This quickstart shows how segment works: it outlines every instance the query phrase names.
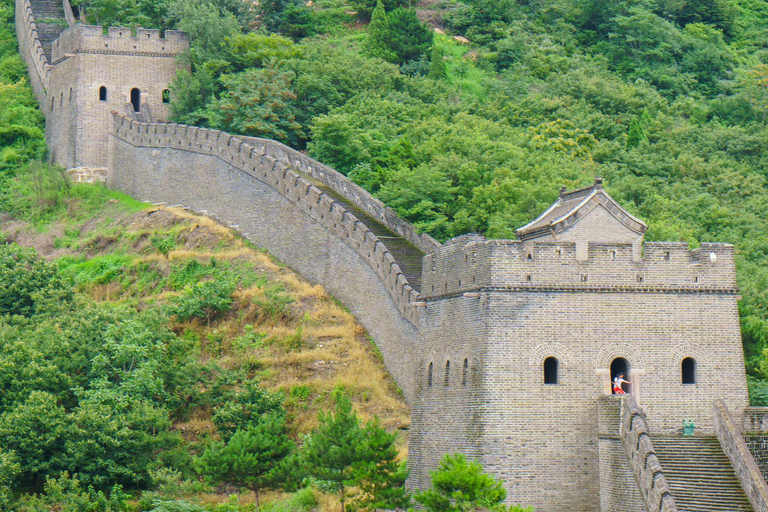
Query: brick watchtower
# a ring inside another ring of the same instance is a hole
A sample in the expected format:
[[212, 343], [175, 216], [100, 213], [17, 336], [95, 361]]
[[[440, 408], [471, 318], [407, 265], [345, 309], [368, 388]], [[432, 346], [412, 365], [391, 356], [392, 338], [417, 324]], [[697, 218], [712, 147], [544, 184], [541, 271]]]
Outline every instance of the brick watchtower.
[[633, 384], [627, 388], [647, 414], [648, 424], [657, 432], [674, 432], [685, 418], [692, 418], [705, 433], [713, 431], [712, 401], [723, 398], [738, 415], [748, 404], [748, 400], [737, 308], [734, 249], [731, 245], [705, 243], [691, 251], [685, 243], [642, 242], [647, 226], [624, 210], [604, 191], [599, 178], [591, 187], [561, 193], [559, 199], [537, 219], [517, 231], [520, 240], [488, 240], [478, 235], [465, 235], [449, 241], [424, 259], [421, 351], [416, 357], [416, 388], [409, 459], [412, 470], [410, 486], [427, 488], [429, 473], [444, 453], [463, 452], [505, 482], [510, 501], [534, 506], [537, 512], [600, 511], [602, 458], [611, 457], [598, 443], [598, 401], [611, 392], [610, 377], [622, 370]]
[[145, 121], [168, 121], [169, 114], [170, 85], [178, 70], [184, 66], [177, 58], [190, 48], [185, 33], [167, 30], [162, 37], [160, 31], [139, 28], [133, 34], [130, 28], [110, 28], [105, 33], [102, 27], [77, 24], [68, 27], [52, 44], [46, 95], [43, 109], [46, 114], [46, 132], [52, 160], [66, 168], [83, 167], [106, 168], [108, 153], [107, 143], [112, 111], [123, 113], [127, 112]]

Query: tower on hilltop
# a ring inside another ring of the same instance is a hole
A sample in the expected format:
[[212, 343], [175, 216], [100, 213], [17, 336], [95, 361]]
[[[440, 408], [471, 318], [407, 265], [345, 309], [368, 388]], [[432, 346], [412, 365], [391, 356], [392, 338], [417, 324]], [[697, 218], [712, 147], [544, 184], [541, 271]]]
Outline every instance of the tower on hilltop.
[[537, 219], [517, 231], [520, 240], [487, 240], [478, 234], [453, 238], [424, 260], [421, 351], [414, 359], [417, 384], [409, 453], [412, 487], [428, 488], [429, 474], [443, 454], [459, 451], [476, 460], [505, 483], [510, 499], [542, 511], [569, 510], [600, 510], [607, 482], [620, 478], [635, 485], [615, 430], [605, 440], [600, 435], [598, 404], [612, 393], [611, 378], [621, 370], [632, 384], [627, 389], [644, 409], [655, 432], [675, 432], [685, 419], [693, 419], [702, 432], [713, 432], [713, 400], [724, 399], [735, 411], [743, 411], [748, 399], [738, 316], [733, 245], [704, 243], [693, 251], [683, 242], [643, 242], [646, 225], [623, 209], [604, 191], [599, 178], [592, 186], [572, 191], [562, 190], [557, 201]]
[[169, 117], [170, 85], [178, 69], [184, 67], [178, 57], [189, 49], [188, 38], [180, 31], [166, 31], [163, 36], [158, 30], [121, 28], [111, 27], [106, 33], [101, 27], [75, 24], [68, 28], [52, 43], [50, 71], [45, 108], [46, 116], [46, 132], [52, 160], [66, 168], [81, 167], [105, 168], [107, 164], [108, 136], [111, 119], [110, 112], [117, 111], [146, 122], [167, 121]]

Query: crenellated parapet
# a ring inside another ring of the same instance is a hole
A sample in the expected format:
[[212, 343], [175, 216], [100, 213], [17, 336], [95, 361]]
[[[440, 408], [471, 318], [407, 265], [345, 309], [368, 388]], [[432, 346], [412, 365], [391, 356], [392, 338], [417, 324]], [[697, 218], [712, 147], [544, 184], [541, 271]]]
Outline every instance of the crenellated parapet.
[[46, 91], [47, 91], [52, 68], [44, 51], [39, 36], [32, 8], [29, 0], [16, 0], [15, 11], [15, 20], [17, 36], [21, 53], [28, 65], [31, 84], [38, 100], [41, 105], [46, 105], [47, 101]]
[[313, 159], [277, 141], [252, 137], [240, 137], [276, 160], [328, 186], [396, 233], [405, 238], [425, 253], [431, 253], [440, 247], [440, 243], [426, 233], [418, 233], [413, 225], [399, 217], [392, 208], [388, 207], [381, 201], [374, 197], [370, 193], [336, 170]]
[[647, 510], [663, 512], [677, 512], [677, 507], [671, 490], [655, 452], [650, 436], [650, 430], [643, 413], [637, 405], [630, 394], [621, 399], [621, 419], [620, 436], [641, 494]]
[[737, 294], [734, 254], [734, 247], [730, 244], [704, 243], [698, 248], [691, 250], [686, 243], [670, 242], [646, 242], [643, 246], [643, 256], [635, 259], [633, 244], [589, 243], [587, 259], [578, 259], [575, 242], [528, 242], [504, 240], [487, 240], [479, 235], [458, 237], [445, 243], [440, 249], [424, 258], [422, 294], [426, 300], [483, 289], [527, 291], [669, 293], [704, 293]]
[[419, 320], [419, 309], [413, 304], [420, 299], [419, 293], [411, 286], [394, 257], [384, 243], [354, 215], [313, 184], [297, 170], [267, 153], [265, 147], [255, 147], [238, 137], [220, 131], [175, 124], [153, 123], [139, 123], [113, 113], [113, 136], [135, 147], [154, 148], [166, 148], [212, 156], [238, 169], [253, 178], [267, 184], [307, 215], [331, 231], [363, 258], [379, 277], [403, 316], [410, 322], [417, 325]]
[[189, 49], [188, 37], [183, 32], [168, 30], [162, 36], [160, 30], [139, 28], [134, 31], [130, 28], [118, 27], [111, 27], [105, 32], [102, 27], [78, 24], [66, 29], [53, 44], [53, 63], [57, 63], [66, 58], [80, 53], [123, 55], [132, 56], [175, 57]]

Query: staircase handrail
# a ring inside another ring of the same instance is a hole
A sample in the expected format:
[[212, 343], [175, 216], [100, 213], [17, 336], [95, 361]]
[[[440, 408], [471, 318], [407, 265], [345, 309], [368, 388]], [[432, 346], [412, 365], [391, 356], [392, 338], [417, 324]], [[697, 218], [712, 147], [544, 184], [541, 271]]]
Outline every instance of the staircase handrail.
[[639, 488], [646, 510], [656, 512], [677, 512], [675, 501], [649, 436], [649, 429], [644, 415], [631, 395], [622, 396], [620, 431], [621, 440], [630, 461], [630, 465]]
[[730, 411], [723, 400], [715, 400], [714, 405], [714, 427], [716, 435], [725, 453], [730, 460], [741, 485], [755, 512], [768, 512], [768, 487], [758, 466], [745, 441], [741, 432]]

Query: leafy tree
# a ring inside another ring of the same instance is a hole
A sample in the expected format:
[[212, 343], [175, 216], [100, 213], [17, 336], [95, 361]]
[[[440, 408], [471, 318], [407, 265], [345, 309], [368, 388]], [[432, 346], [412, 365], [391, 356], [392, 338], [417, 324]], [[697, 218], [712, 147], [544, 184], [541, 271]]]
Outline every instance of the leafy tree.
[[205, 108], [212, 96], [219, 91], [219, 84], [209, 67], [201, 66], [192, 73], [184, 69], [178, 71], [176, 76], [171, 83], [171, 100], [170, 104], [171, 118], [174, 122], [192, 125], [198, 125], [207, 120], [207, 112]]
[[44, 493], [25, 497], [20, 500], [19, 512], [49, 512], [53, 510], [64, 512], [127, 512], [132, 509], [128, 502], [129, 496], [125, 494], [120, 486], [114, 486], [109, 493], [97, 491], [92, 487], [85, 488], [77, 475], [71, 475], [67, 472], [63, 472], [57, 477], [50, 477], [46, 479]]
[[234, 301], [232, 295], [237, 287], [234, 280], [221, 277], [216, 279], [200, 282], [187, 289], [177, 301], [171, 310], [179, 320], [184, 321], [194, 318], [205, 319], [209, 327], [212, 320], [222, 313], [229, 311]]
[[204, 0], [172, 0], [169, 5], [168, 10], [169, 21], [172, 26], [187, 33], [190, 39], [192, 62], [198, 66], [206, 62], [224, 58], [224, 47], [226, 39], [240, 32], [241, 26], [235, 14], [215, 3]]
[[34, 249], [22, 247], [16, 244], [1, 244], [0, 249], [0, 314], [13, 315], [31, 316], [46, 304], [50, 304], [51, 300], [70, 300], [71, 292], [63, 282], [55, 266], [39, 257]]
[[294, 77], [292, 73], [281, 72], [273, 67], [263, 69], [250, 69], [238, 74], [222, 76], [223, 91], [220, 98], [211, 102], [208, 116], [212, 127], [245, 135], [275, 139], [288, 143], [295, 143], [304, 137], [301, 125], [297, 122], [292, 102], [297, 98], [291, 88], [291, 83]]
[[239, 429], [259, 424], [264, 417], [271, 415], [282, 415], [284, 411], [282, 406], [283, 400], [282, 394], [271, 392], [259, 386], [257, 381], [249, 381], [244, 384], [243, 389], [214, 410], [212, 416], [212, 421], [222, 439], [227, 440]]
[[233, 63], [238, 71], [254, 67], [268, 67], [292, 58], [300, 58], [302, 53], [301, 48], [289, 39], [275, 34], [253, 33], [239, 34], [226, 40], [228, 60]]
[[23, 485], [40, 487], [44, 480], [45, 475], [62, 471], [67, 468], [66, 443], [70, 436], [73, 428], [72, 419], [51, 394], [38, 391], [33, 391], [25, 402], [0, 414], [0, 446], [15, 453], [22, 470], [19, 476], [19, 482]]
[[325, 413], [321, 411], [318, 417], [319, 425], [306, 439], [303, 451], [303, 459], [306, 471], [315, 478], [329, 482], [338, 490], [341, 507], [341, 511], [344, 512], [346, 500], [345, 488], [354, 484], [356, 480], [353, 471], [354, 467], [360, 460], [358, 449], [359, 444], [363, 441], [364, 432], [360, 426], [360, 420], [352, 409], [352, 405], [349, 399], [341, 393], [337, 399], [335, 413]]
[[21, 471], [21, 467], [13, 451], [6, 451], [0, 450], [0, 510], [10, 510], [10, 506], [13, 499], [12, 487]]
[[[463, 454], [447, 455], [443, 457], [437, 470], [432, 472], [432, 488], [417, 495], [416, 500], [425, 506], [430, 512], [465, 512], [483, 510], [507, 511], [503, 503], [506, 497], [506, 492], [501, 482], [483, 472], [483, 468], [477, 462], [469, 462]], [[508, 512], [532, 512], [532, 509], [523, 509], [519, 507], [511, 507]]]
[[226, 443], [214, 441], [198, 460], [201, 471], [215, 482], [232, 484], [238, 487], [246, 488], [254, 492], [256, 508], [259, 509], [259, 493], [261, 489], [268, 488], [285, 483], [287, 458], [291, 455], [295, 447], [293, 442], [288, 438], [284, 418], [279, 415], [269, 415], [258, 423], [237, 431]]

